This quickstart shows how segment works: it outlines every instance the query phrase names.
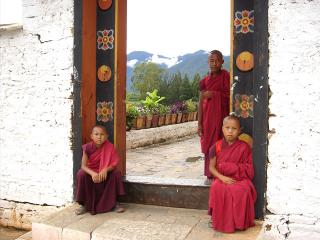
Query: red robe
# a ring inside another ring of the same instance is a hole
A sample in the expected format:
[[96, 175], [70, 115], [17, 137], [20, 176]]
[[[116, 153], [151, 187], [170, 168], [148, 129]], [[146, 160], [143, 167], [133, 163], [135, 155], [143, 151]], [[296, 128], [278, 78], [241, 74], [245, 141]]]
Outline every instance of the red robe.
[[[81, 169], [77, 172], [77, 186], [76, 201], [81, 204], [85, 206], [86, 210], [92, 214], [108, 212], [115, 207], [117, 201], [117, 197], [125, 194], [124, 188], [120, 171], [116, 168], [108, 173], [106, 180], [102, 182], [98, 183], [94, 183], [91, 176]], [[83, 145], [83, 151], [87, 154], [88, 158], [87, 166], [92, 170], [98, 173], [103, 169], [108, 166], [112, 166], [116, 167], [119, 162], [119, 158], [117, 153], [112, 143], [106, 141], [98, 150], [93, 142]]]
[[215, 230], [228, 233], [234, 232], [236, 229], [243, 230], [254, 225], [254, 204], [256, 200], [256, 191], [251, 181], [254, 175], [254, 170], [252, 162], [252, 151], [248, 144], [238, 139], [234, 144], [229, 145], [223, 140], [217, 142], [215, 146], [210, 151], [210, 157], [212, 158], [216, 155], [216, 168], [220, 174], [236, 179], [236, 183], [232, 184], [227, 184], [222, 182], [216, 178], [213, 182], [210, 189], [209, 204], [209, 213], [212, 217], [212, 226]]
[[230, 77], [229, 73], [225, 70], [221, 70], [216, 77], [212, 78], [210, 75], [206, 77], [200, 81], [199, 86], [200, 91], [212, 91], [213, 93], [210, 99], [206, 98], [202, 100], [202, 105], [200, 106], [202, 111], [202, 120], [201, 124], [203, 129], [203, 134], [200, 140], [202, 152], [205, 154], [205, 167], [204, 174], [208, 177], [213, 177], [209, 171], [209, 164], [210, 160], [208, 156], [209, 152], [209, 148], [214, 145], [217, 140], [222, 138], [222, 122], [225, 117], [229, 114], [230, 96]]

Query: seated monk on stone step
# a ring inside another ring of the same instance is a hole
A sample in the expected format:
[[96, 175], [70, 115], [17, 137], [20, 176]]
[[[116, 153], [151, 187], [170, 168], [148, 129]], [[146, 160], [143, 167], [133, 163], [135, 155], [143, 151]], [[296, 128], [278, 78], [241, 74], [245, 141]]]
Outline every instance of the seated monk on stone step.
[[249, 145], [245, 142], [238, 139], [240, 132], [240, 120], [235, 116], [230, 115], [224, 118], [222, 129], [224, 138], [216, 142], [214, 146], [210, 150], [210, 170], [214, 177], [210, 190], [209, 201], [209, 213], [212, 217], [212, 225], [213, 229], [221, 232], [232, 233], [237, 229], [244, 230], [254, 225], [254, 205], [256, 198], [256, 191], [251, 181], [254, 175], [254, 170], [252, 162], [252, 151]]
[[108, 136], [105, 126], [95, 125], [92, 130], [91, 137], [92, 141], [82, 146], [83, 152], [81, 168], [77, 174], [77, 184], [76, 201], [83, 206], [76, 210], [76, 214], [82, 214], [88, 211], [92, 214], [104, 213], [114, 209], [118, 212], [123, 212], [124, 208], [117, 203], [117, 197], [125, 194], [120, 171], [116, 168], [120, 159], [112, 143], [107, 140]]

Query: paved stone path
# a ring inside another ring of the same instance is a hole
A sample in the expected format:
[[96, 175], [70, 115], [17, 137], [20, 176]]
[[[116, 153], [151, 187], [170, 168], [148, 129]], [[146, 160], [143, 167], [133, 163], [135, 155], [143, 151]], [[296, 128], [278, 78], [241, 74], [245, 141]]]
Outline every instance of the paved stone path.
[[150, 146], [127, 150], [127, 176], [144, 176], [160, 178], [196, 179], [206, 179], [203, 175], [204, 162], [200, 148], [199, 138], [196, 134], [173, 142], [163, 143]]
[[[257, 238], [261, 229], [261, 223], [257, 221], [257, 225], [245, 231], [238, 231], [232, 234], [225, 234], [215, 231], [208, 225], [209, 217], [206, 210], [185, 209], [134, 204], [124, 204], [126, 211], [120, 214], [112, 212], [94, 215], [86, 214], [79, 216], [72, 214], [74, 209], [65, 209], [64, 212], [57, 214], [57, 216], [40, 223], [35, 223], [33, 226], [34, 230], [32, 240], [44, 240], [48, 239], [53, 240], [57, 239], [62, 240], [216, 240], [252, 240]], [[29, 238], [21, 238], [18, 240], [31, 240], [30, 235]]]

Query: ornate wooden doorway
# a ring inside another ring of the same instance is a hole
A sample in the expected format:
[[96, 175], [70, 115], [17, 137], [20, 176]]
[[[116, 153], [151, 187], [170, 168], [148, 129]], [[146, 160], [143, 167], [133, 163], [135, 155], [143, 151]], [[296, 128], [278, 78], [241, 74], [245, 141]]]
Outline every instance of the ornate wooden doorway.
[[[73, 130], [74, 136], [74, 173], [78, 169], [81, 157], [81, 143], [88, 141], [91, 127], [96, 123], [106, 126], [110, 135], [110, 139], [115, 145], [121, 156], [121, 170], [124, 176], [126, 172], [126, 163], [125, 154], [126, 150], [125, 105], [126, 69], [126, 28], [127, 0], [83, 0], [74, 2], [75, 16], [74, 87], [75, 91], [74, 100]], [[264, 195], [265, 191], [267, 150], [268, 112], [268, 22], [267, 15], [268, 1], [255, 1], [251, 0], [245, 1], [231, 0], [232, 12], [232, 28], [231, 74], [233, 82], [232, 89], [232, 109], [240, 116], [244, 132], [253, 138], [253, 155], [256, 175], [254, 181], [258, 196], [256, 204], [256, 215], [259, 219], [264, 216], [265, 204]]]

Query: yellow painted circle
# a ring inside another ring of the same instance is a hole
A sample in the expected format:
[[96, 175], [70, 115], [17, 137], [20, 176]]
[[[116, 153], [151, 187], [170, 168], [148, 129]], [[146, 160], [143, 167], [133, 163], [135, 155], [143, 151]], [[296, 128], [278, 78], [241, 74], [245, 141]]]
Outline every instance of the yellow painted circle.
[[247, 51], [244, 51], [239, 54], [236, 59], [236, 66], [237, 66], [239, 70], [244, 71], [250, 71], [254, 66], [254, 55]]

